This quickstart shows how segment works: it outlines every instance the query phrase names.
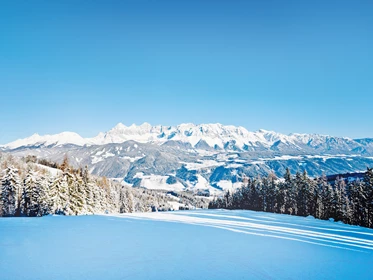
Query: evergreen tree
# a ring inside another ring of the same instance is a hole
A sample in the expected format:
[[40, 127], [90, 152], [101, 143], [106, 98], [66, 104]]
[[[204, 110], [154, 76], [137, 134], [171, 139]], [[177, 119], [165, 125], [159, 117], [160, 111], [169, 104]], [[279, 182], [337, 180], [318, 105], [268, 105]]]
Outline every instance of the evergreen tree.
[[304, 172], [303, 176], [298, 172], [295, 177], [295, 186], [296, 206], [297, 212], [296, 210], [295, 214], [301, 216], [306, 216], [307, 214], [307, 208], [306, 210], [307, 204], [307, 174], [305, 173]]
[[327, 219], [329, 214], [330, 213], [325, 213], [326, 209], [326, 207], [323, 203], [328, 203], [329, 199], [331, 202], [330, 193], [330, 187], [328, 183], [327, 178], [324, 174], [322, 177], [318, 178], [317, 183], [317, 200], [318, 202], [316, 210], [316, 217], [320, 218], [321, 219]]
[[286, 213], [287, 205], [289, 204], [288, 201], [288, 184], [290, 185], [289, 181], [285, 181], [278, 184], [278, 191], [276, 197], [275, 211], [282, 214]]
[[128, 213], [133, 213], [134, 211], [134, 200], [133, 195], [130, 189], [127, 188], [126, 190], [127, 202], [128, 206], [127, 204]]
[[306, 195], [307, 211], [306, 216], [311, 215], [315, 217], [316, 217], [316, 214], [319, 201], [320, 201], [317, 189], [317, 181], [315, 180], [313, 180], [307, 177], [306, 179], [307, 191]]
[[83, 181], [78, 175], [74, 174], [75, 175], [69, 174], [68, 186], [69, 192], [69, 205], [67, 210], [69, 215], [77, 215], [82, 213], [86, 213], [85, 196], [85, 191]]
[[364, 186], [366, 201], [366, 211], [367, 209], [366, 225], [368, 227], [372, 227], [373, 225], [373, 168], [367, 168], [367, 170], [364, 175]]
[[37, 177], [37, 173], [29, 168], [26, 177], [24, 181], [24, 186], [22, 200], [21, 204], [22, 210], [22, 212], [24, 215], [33, 217], [37, 216], [40, 211], [39, 206], [40, 201], [41, 203], [40, 194], [41, 194], [40, 189], [40, 182], [38, 182]]
[[321, 191], [321, 199], [323, 207], [323, 219], [328, 219], [334, 217], [335, 213], [334, 193], [332, 186], [330, 184], [326, 184], [322, 190]]
[[134, 212], [134, 207], [133, 196], [131, 192], [128, 188], [123, 187], [120, 192], [120, 213], [130, 213]]
[[20, 215], [20, 200], [21, 186], [20, 179], [18, 173], [18, 169], [14, 168], [13, 166], [9, 166], [5, 171], [5, 173], [2, 179], [2, 186], [1, 184], [2, 189], [1, 193], [2, 207], [2, 216], [11, 216]]
[[57, 214], [61, 214], [66, 215], [67, 213], [67, 209], [69, 200], [68, 193], [68, 174], [64, 172], [56, 177], [50, 188], [50, 196], [52, 203], [52, 213]]
[[85, 209], [86, 213], [91, 214], [95, 213], [95, 187], [92, 181], [88, 170], [88, 166], [86, 165], [84, 169], [82, 171], [81, 175], [84, 188], [82, 191], [85, 193]]
[[344, 179], [336, 177], [334, 192], [335, 210], [335, 219], [338, 221], [342, 221], [346, 222], [348, 219], [347, 215], [347, 211], [346, 211], [349, 206], [347, 203], [348, 203], [348, 199], [346, 199], [347, 195], [346, 190], [346, 185]]
[[365, 226], [366, 216], [366, 212], [367, 212], [365, 207], [366, 203], [366, 198], [364, 190], [364, 183], [359, 180], [356, 180], [356, 181], [352, 183], [349, 189], [351, 199], [351, 203], [353, 211], [353, 223], [359, 225]]
[[50, 187], [52, 181], [50, 180], [52, 179], [47, 176], [39, 176], [37, 179], [37, 183], [39, 186], [39, 191], [38, 200], [39, 198], [38, 205], [38, 211], [36, 215], [39, 217], [50, 213], [50, 205], [51, 203], [49, 195], [49, 185]]

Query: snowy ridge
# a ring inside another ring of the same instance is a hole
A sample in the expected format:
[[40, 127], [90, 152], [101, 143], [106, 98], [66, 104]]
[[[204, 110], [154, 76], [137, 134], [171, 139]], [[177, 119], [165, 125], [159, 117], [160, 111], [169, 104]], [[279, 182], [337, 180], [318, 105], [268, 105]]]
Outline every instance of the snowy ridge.
[[287, 135], [261, 129], [255, 132], [251, 132], [243, 127], [227, 126], [220, 124], [181, 124], [177, 126], [152, 126], [148, 122], [138, 126], [134, 124], [130, 126], [126, 126], [120, 123], [113, 128], [105, 133], [99, 133], [96, 137], [90, 138], [84, 138], [77, 134], [72, 132], [65, 132], [54, 135], [46, 135], [42, 136], [35, 134], [30, 137], [24, 139], [20, 139], [2, 146], [3, 148], [13, 150], [21, 147], [44, 146], [59, 146], [67, 144], [71, 144], [79, 146], [90, 145], [94, 145], [117, 144], [132, 140], [141, 143], [152, 143], [161, 145], [169, 141], [178, 141], [189, 144], [193, 147], [201, 150], [212, 149], [257, 151], [265, 149], [301, 151], [305, 149], [317, 149], [321, 148], [332, 149], [336, 148], [352, 150], [358, 148], [362, 150], [369, 146], [369, 142], [360, 141], [347, 138], [334, 137], [315, 134], [294, 134]]
[[17, 140], [13, 142], [7, 144], [2, 146], [8, 149], [15, 149], [20, 147], [29, 146], [42, 146], [40, 145], [49, 146], [59, 146], [67, 144], [74, 144], [80, 146], [90, 143], [89, 139], [85, 139], [78, 134], [73, 132], [63, 132], [58, 134], [52, 135], [47, 135], [41, 136], [36, 133], [31, 136], [27, 138]]

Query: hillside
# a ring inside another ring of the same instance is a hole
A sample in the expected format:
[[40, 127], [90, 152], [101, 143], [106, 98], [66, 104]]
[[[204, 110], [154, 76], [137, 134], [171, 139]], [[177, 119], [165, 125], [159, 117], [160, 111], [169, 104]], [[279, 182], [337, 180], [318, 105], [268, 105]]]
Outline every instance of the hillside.
[[247, 211], [206, 210], [202, 211], [127, 214], [112, 216], [87, 216], [71, 217], [51, 216], [40, 218], [16, 218], [0, 219], [0, 264], [1, 278], [5, 280], [15, 280], [36, 279], [40, 280], [123, 279], [267, 279], [371, 279], [373, 256], [373, 230], [359, 227], [302, 217]]

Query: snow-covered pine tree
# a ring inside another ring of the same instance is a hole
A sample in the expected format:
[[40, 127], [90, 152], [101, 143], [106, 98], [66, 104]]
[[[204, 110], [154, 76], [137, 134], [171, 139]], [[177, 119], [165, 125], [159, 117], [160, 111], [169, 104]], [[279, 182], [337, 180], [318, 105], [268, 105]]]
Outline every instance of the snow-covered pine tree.
[[[289, 213], [291, 215], [297, 215], [298, 211], [297, 196], [298, 186], [295, 178], [292, 178], [291, 182], [290, 180], [290, 185], [287, 185], [287, 213]], [[300, 173], [299, 176], [301, 176]]]
[[37, 177], [37, 173], [30, 168], [29, 168], [25, 179], [24, 182], [23, 192], [21, 204], [21, 210], [23, 215], [34, 217], [40, 212], [39, 206], [40, 200], [39, 195], [40, 197], [40, 182], [38, 182]]
[[103, 187], [96, 184], [95, 187], [95, 199], [96, 213], [105, 213], [107, 210], [108, 212], [107, 206], [106, 195], [105, 191]]
[[[148, 212], [149, 210], [148, 204], [149, 204], [147, 199], [146, 196], [141, 195], [141, 196], [134, 197], [134, 212]], [[120, 205], [120, 197], [119, 199], [119, 207]], [[119, 193], [120, 195], [120, 192]]]
[[315, 183], [315, 201], [316, 205], [315, 210], [315, 216], [316, 218], [323, 219], [324, 217], [324, 213], [323, 196], [324, 190], [327, 186], [328, 185], [327, 181], [327, 177], [324, 175], [317, 179], [317, 180]]
[[[240, 208], [243, 209], [247, 210], [250, 209], [250, 200], [249, 202], [250, 195], [250, 191], [249, 187], [251, 179], [247, 179], [246, 185], [243, 185], [240, 191], [241, 193], [242, 200], [240, 204]], [[219, 208], [219, 200], [217, 200], [216, 203], [216, 208]]]
[[81, 170], [81, 176], [85, 195], [85, 199], [84, 206], [85, 204], [84, 211], [88, 214], [94, 214], [95, 212], [95, 196], [94, 191], [95, 193], [95, 187], [92, 181], [88, 170], [88, 166], [85, 166], [85, 168]]
[[278, 213], [282, 213], [282, 214], [286, 213], [286, 208], [288, 204], [288, 184], [285, 180], [285, 182], [280, 182], [278, 185], [278, 191], [276, 196], [275, 205], [275, 211]]
[[364, 178], [364, 182], [365, 186], [364, 187], [366, 198], [366, 203], [367, 213], [366, 224], [369, 228], [373, 226], [373, 168], [367, 168], [367, 170], [365, 173]]
[[306, 171], [301, 175], [298, 171], [296, 174], [294, 183], [295, 185], [295, 201], [296, 199], [295, 215], [304, 216], [308, 215], [307, 214], [307, 196], [308, 180]]
[[365, 207], [366, 203], [366, 197], [364, 189], [364, 182], [361, 182], [359, 179], [349, 185], [349, 191], [351, 203], [353, 211], [353, 224], [365, 226], [366, 216], [366, 212], [367, 212]]
[[346, 208], [343, 214], [343, 220], [345, 223], [352, 224], [353, 222], [353, 211], [352, 206], [350, 200], [350, 199], [347, 194], [344, 198], [344, 204]]
[[321, 200], [323, 207], [322, 214], [323, 212], [323, 219], [328, 219], [334, 217], [335, 210], [334, 197], [334, 191], [331, 185], [327, 183], [326, 182], [321, 191]]
[[86, 201], [86, 205], [87, 213], [90, 214], [94, 214], [95, 212], [95, 185], [91, 182], [89, 181], [86, 185], [85, 183]]
[[347, 195], [346, 190], [346, 185], [344, 179], [342, 178], [337, 177], [335, 183], [334, 188], [335, 214], [335, 218], [338, 222], [339, 221], [347, 222], [348, 219], [347, 214], [347, 208], [350, 206], [346, 204], [350, 201], [348, 199], [346, 200]]
[[126, 188], [127, 204], [128, 213], [133, 213], [134, 211], [134, 200], [133, 195], [130, 189], [128, 188]]
[[317, 189], [317, 184], [316, 180], [308, 178], [307, 176], [307, 190], [306, 194], [307, 208], [307, 216], [310, 215], [316, 217], [316, 210], [319, 199], [319, 195]]
[[263, 179], [263, 188], [265, 184], [266, 185], [265, 190], [266, 201], [265, 202], [265, 207], [264, 211], [270, 212], [274, 212], [275, 211], [275, 207], [276, 193], [278, 192], [278, 188], [276, 183], [275, 182], [277, 178], [276, 177], [274, 174], [270, 174], [268, 177], [268, 178]]
[[2, 179], [1, 186], [2, 192], [1, 190], [2, 210], [2, 215], [7, 217], [11, 216], [20, 215], [20, 203], [21, 185], [20, 178], [18, 173], [18, 169], [14, 168], [12, 165], [5, 169], [5, 173]]
[[120, 205], [119, 210], [120, 208], [120, 213], [130, 213], [134, 212], [134, 200], [132, 192], [127, 188], [126, 187], [122, 187], [120, 191]]
[[51, 208], [51, 212], [55, 214], [61, 214], [65, 215], [67, 214], [66, 210], [67, 210], [69, 200], [68, 193], [68, 175], [65, 171], [64, 173], [57, 175], [50, 188], [50, 190], [49, 194], [52, 204]]
[[101, 196], [100, 187], [95, 183], [97, 182], [93, 181], [89, 183], [90, 187], [91, 191], [92, 189], [93, 199], [93, 213], [100, 213], [103, 211], [101, 205], [101, 200], [102, 200]]
[[125, 191], [124, 186], [120, 191], [120, 197], [119, 212], [122, 213], [127, 213], [127, 208], [126, 203], [127, 205], [127, 200]]
[[[110, 211], [113, 212], [119, 212], [120, 202], [120, 197], [119, 193], [122, 186], [119, 183], [115, 182], [112, 181], [110, 185], [109, 202], [111, 206]], [[135, 199], [133, 203], [135, 206]]]
[[256, 180], [254, 179], [255, 180], [250, 180], [249, 190], [250, 200], [250, 210], [258, 211], [260, 210], [259, 207], [260, 203], [259, 201], [260, 199]]
[[51, 203], [49, 195], [49, 187], [51, 183], [51, 179], [47, 176], [42, 175], [37, 177], [37, 183], [39, 186], [39, 194], [38, 199], [39, 199], [38, 203], [39, 205], [37, 215], [38, 217], [49, 214], [50, 212], [50, 205]]
[[68, 183], [69, 203], [67, 209], [68, 216], [69, 215], [78, 215], [84, 212], [85, 212], [85, 193], [83, 184], [83, 180], [76, 174], [72, 175], [71, 173], [67, 173], [68, 175]]

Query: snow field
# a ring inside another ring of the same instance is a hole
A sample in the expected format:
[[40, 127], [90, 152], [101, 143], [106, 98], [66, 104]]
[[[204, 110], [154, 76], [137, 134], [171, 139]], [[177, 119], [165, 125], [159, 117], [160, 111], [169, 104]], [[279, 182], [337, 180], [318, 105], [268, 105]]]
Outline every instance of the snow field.
[[41, 218], [0, 218], [0, 280], [89, 279], [164, 279], [325, 279], [371, 279], [373, 258], [373, 230], [364, 228], [308, 218], [249, 211], [203, 210], [198, 211], [182, 211], [155, 213], [142, 213], [95, 216], [48, 216]]

